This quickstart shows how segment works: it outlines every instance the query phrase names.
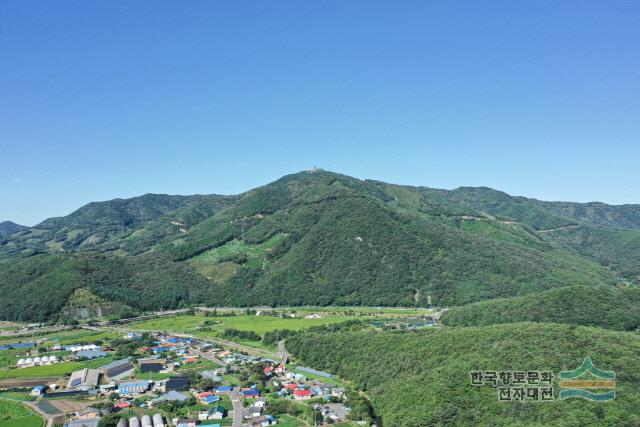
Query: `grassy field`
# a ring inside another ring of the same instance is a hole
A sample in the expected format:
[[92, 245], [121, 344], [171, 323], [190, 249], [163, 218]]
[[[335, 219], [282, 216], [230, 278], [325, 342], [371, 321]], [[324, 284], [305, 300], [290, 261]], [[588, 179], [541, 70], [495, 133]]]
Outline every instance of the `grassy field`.
[[19, 403], [3, 399], [0, 399], [0, 427], [40, 427], [44, 425], [44, 420], [35, 414], [28, 408], [24, 405]]
[[[130, 328], [143, 331], [172, 331], [178, 333], [184, 333], [202, 336], [209, 335], [216, 336], [226, 328], [248, 331], [252, 331], [258, 334], [262, 334], [278, 329], [285, 329], [298, 330], [313, 326], [339, 323], [360, 317], [354, 316], [329, 316], [317, 319], [291, 318], [284, 318], [265, 316], [245, 315], [208, 317], [196, 315], [197, 316], [179, 316], [132, 323], [128, 325]], [[200, 331], [201, 326], [212, 329], [210, 331]], [[204, 326], [205, 321], [211, 322]]]
[[31, 368], [12, 369], [5, 371], [0, 371], [0, 379], [15, 378], [27, 378], [50, 377], [59, 377], [70, 374], [73, 371], [85, 368], [96, 368], [111, 362], [116, 359], [114, 356], [108, 356], [103, 358], [87, 361], [67, 362], [50, 365], [30, 367]]

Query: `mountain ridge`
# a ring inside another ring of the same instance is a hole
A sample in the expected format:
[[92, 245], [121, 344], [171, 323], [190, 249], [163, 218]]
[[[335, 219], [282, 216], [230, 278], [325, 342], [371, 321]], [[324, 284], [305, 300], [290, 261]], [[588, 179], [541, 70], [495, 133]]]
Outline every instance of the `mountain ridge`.
[[[635, 223], [635, 209], [616, 215], [592, 214], [578, 208], [568, 213], [525, 199], [497, 193], [480, 188], [459, 192], [362, 180], [331, 172], [315, 170], [287, 175], [273, 182], [234, 196], [205, 195], [185, 196], [151, 195], [87, 204], [66, 217], [50, 219], [0, 242], [0, 269], [7, 281], [0, 280], [0, 291], [15, 281], [22, 285], [4, 294], [13, 298], [22, 297], [21, 289], [50, 286], [29, 270], [59, 278], [68, 277], [59, 304], [83, 287], [99, 298], [120, 301], [133, 309], [161, 309], [196, 304], [245, 306], [260, 305], [428, 305], [459, 305], [488, 299], [514, 297], [570, 285], [609, 286], [625, 281], [635, 282], [640, 271], [636, 246], [640, 247], [640, 231], [618, 227]], [[584, 233], [596, 233], [605, 245], [593, 245]], [[27, 310], [0, 313], [0, 317], [24, 316]], [[575, 228], [546, 232], [548, 224]], [[611, 256], [620, 252], [631, 253], [625, 257]], [[47, 318], [55, 316], [56, 310], [48, 311]], [[625, 247], [617, 244], [624, 235]]]

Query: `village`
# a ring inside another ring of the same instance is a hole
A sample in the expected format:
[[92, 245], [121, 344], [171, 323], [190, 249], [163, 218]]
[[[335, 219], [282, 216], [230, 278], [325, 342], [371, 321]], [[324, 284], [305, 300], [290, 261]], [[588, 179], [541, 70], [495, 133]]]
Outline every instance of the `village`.
[[437, 316], [431, 311], [410, 311], [394, 309], [363, 309], [359, 312], [327, 309], [321, 311], [285, 310], [203, 310], [198, 311], [160, 312], [118, 322], [87, 323], [73, 327], [38, 325], [5, 325], [5, 336], [0, 343], [0, 403], [27, 406], [34, 418], [32, 423], [23, 423], [27, 427], [72, 427], [163, 427], [222, 426], [245, 427], [280, 425], [286, 427], [333, 425], [344, 427], [375, 425], [368, 400], [356, 387], [331, 373], [296, 364], [285, 347], [286, 337], [298, 328], [309, 327], [332, 333], [342, 328], [409, 329], [437, 326]]
[[[7, 345], [6, 349], [25, 350], [25, 355], [16, 362], [15, 370], [81, 361], [89, 366], [73, 371], [65, 380], [34, 385], [30, 390], [30, 406], [45, 416], [51, 426], [82, 427], [115, 426], [120, 427], [191, 427], [200, 425], [217, 426], [268, 426], [275, 425], [294, 426], [334, 424], [343, 425], [366, 425], [370, 423], [351, 419], [347, 389], [332, 374], [290, 364], [283, 344], [279, 342], [277, 357], [271, 358], [253, 355], [241, 350], [226, 348], [218, 343], [187, 337], [154, 333], [127, 332], [113, 339], [94, 342], [89, 341], [64, 346], [59, 344], [50, 345], [44, 355], [38, 355], [38, 342], [25, 342]], [[84, 402], [82, 409], [57, 415], [55, 408], [67, 400]], [[128, 352], [126, 357], [116, 356]]]

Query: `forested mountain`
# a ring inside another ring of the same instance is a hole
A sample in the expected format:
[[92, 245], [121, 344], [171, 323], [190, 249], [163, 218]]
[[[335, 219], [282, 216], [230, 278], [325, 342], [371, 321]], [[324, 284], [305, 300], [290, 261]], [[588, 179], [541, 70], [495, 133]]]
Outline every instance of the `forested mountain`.
[[[375, 411], [385, 426], [404, 427], [427, 426], [634, 426], [640, 424], [640, 357], [640, 337], [637, 333], [608, 331], [601, 329], [570, 325], [520, 323], [516, 324], [463, 328], [448, 328], [401, 332], [375, 332], [371, 331], [324, 333], [305, 332], [287, 339], [287, 348], [301, 363], [331, 372], [350, 380], [369, 397]], [[500, 402], [497, 388], [488, 385], [475, 387], [471, 385], [471, 371], [553, 371], [556, 400], [544, 402]], [[604, 404], [580, 399], [558, 400], [558, 371], [577, 369], [588, 354], [599, 369], [616, 371], [616, 398]]]
[[28, 228], [28, 227], [17, 224], [10, 221], [3, 221], [5, 222], [0, 222], [0, 238], [9, 236], [12, 234], [25, 229]]
[[516, 197], [485, 187], [463, 187], [452, 191], [434, 190], [449, 199], [501, 218], [510, 219], [529, 226], [549, 238], [616, 271], [624, 277], [635, 282], [640, 282], [640, 205], [626, 205], [614, 206], [595, 202], [591, 203], [549, 202], [521, 197]]
[[[150, 241], [145, 250], [168, 235], [175, 235], [185, 231], [189, 225], [215, 213], [234, 201], [236, 197], [210, 195], [206, 196], [175, 196], [155, 194], [147, 194], [142, 196], [129, 199], [115, 199], [110, 201], [89, 203], [65, 217], [51, 218], [12, 236], [11, 240], [0, 247], [0, 254], [32, 254], [37, 253], [83, 250], [111, 251], [118, 249], [127, 249], [138, 241], [147, 238], [149, 233], [145, 227], [150, 226], [156, 239]], [[173, 223], [165, 223], [159, 220], [168, 214], [176, 212]], [[184, 219], [180, 214], [181, 208], [188, 212]]]
[[636, 215], [634, 206], [605, 208], [547, 207], [544, 203], [513, 197], [490, 189], [437, 190], [360, 180], [331, 172], [316, 170], [289, 175], [272, 183], [236, 196], [199, 195], [195, 196], [150, 195], [90, 204], [65, 217], [50, 219], [0, 241], [0, 303], [5, 298], [22, 298], [20, 311], [0, 304], [0, 317], [43, 318], [33, 290], [53, 286], [47, 275], [66, 274], [59, 299], [52, 300], [44, 318], [52, 318], [78, 289], [89, 289], [97, 298], [120, 301], [133, 309], [146, 310], [200, 304], [246, 306], [257, 305], [427, 305], [452, 306], [495, 298], [519, 296], [571, 285], [606, 286], [638, 281], [640, 230], [629, 229]]

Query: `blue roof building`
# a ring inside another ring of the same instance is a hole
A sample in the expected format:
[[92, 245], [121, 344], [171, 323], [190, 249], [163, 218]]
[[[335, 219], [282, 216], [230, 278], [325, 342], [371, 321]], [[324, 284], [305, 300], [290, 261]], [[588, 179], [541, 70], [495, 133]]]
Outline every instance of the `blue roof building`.
[[220, 397], [214, 395], [210, 395], [203, 398], [202, 397], [202, 402], [206, 404], [212, 404], [217, 402], [220, 401]]
[[250, 389], [246, 390], [242, 390], [240, 394], [244, 397], [256, 397], [260, 394], [258, 390], [254, 389]]
[[46, 387], [43, 385], [39, 385], [34, 387], [33, 388], [31, 391], [31, 395], [34, 396], [40, 396], [44, 394], [46, 390]]
[[134, 381], [122, 383], [118, 385], [118, 393], [122, 395], [135, 395], [140, 394], [146, 392], [149, 388], [149, 381], [145, 380], [139, 381]]
[[233, 390], [233, 387], [231, 386], [218, 386], [216, 390], [218, 392], [229, 392]]

